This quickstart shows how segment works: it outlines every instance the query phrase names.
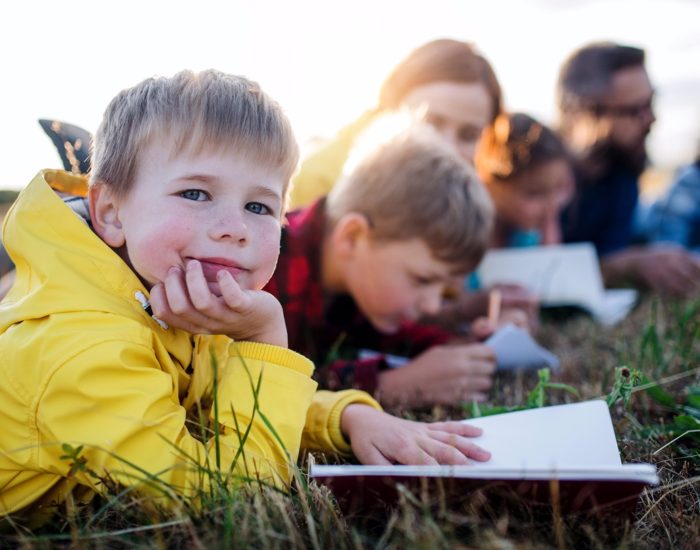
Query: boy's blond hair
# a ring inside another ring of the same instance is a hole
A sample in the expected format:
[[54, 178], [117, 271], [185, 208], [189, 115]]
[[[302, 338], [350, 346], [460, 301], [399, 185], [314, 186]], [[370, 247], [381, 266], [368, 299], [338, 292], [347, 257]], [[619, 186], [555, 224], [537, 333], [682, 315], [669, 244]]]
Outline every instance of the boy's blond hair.
[[185, 152], [199, 153], [208, 148], [233, 150], [251, 160], [280, 171], [288, 183], [298, 161], [298, 147], [289, 122], [279, 105], [260, 89], [258, 84], [243, 77], [227, 74], [211, 69], [196, 73], [184, 70], [171, 77], [153, 77], [120, 92], [108, 105], [93, 142], [90, 182], [108, 184], [120, 198], [126, 196], [133, 184], [139, 159], [139, 152], [154, 139], [174, 138], [173, 156]]
[[[407, 122], [405, 113], [386, 117], [373, 126], [349, 158], [346, 172], [327, 197], [327, 209], [329, 222], [332, 227], [344, 214], [355, 212], [363, 214], [371, 225], [373, 239], [389, 241], [402, 241], [420, 237], [429, 247], [435, 258], [454, 266], [455, 273], [466, 273], [474, 269], [485, 253], [492, 231], [493, 209], [490, 197], [471, 166], [462, 159], [452, 145], [429, 124], [413, 119]], [[398, 118], [398, 130], [390, 132], [390, 136], [377, 142], [376, 135]], [[383, 128], [377, 131], [377, 125]]]

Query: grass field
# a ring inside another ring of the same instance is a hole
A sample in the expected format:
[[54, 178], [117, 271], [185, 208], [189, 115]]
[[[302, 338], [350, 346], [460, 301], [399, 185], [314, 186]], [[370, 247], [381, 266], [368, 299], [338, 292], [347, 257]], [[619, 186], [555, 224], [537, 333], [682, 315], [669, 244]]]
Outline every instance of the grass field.
[[[470, 492], [456, 502], [426, 501], [419, 495], [405, 494], [395, 508], [345, 518], [327, 489], [305, 481], [303, 467], [290, 495], [265, 488], [232, 489], [220, 486], [202, 498], [198, 509], [186, 505], [166, 512], [129, 492], [94, 501], [89, 507], [60, 518], [40, 530], [7, 533], [0, 546], [30, 548], [66, 547], [132, 548], [394, 548], [694, 548], [700, 546], [700, 493], [699, 488], [700, 374], [700, 301], [675, 302], [646, 296], [628, 318], [614, 328], [601, 328], [586, 318], [544, 320], [538, 338], [560, 356], [564, 369], [551, 381], [572, 385], [578, 392], [577, 396], [553, 387], [545, 391], [545, 404], [557, 404], [608, 395], [617, 382], [621, 397], [611, 408], [623, 462], [649, 462], [657, 465], [662, 485], [644, 491], [633, 517], [611, 512], [587, 516], [560, 516], [551, 507], [533, 508], [512, 494]], [[537, 382], [537, 374], [498, 377], [490, 406], [521, 406]], [[425, 419], [461, 418], [468, 414], [469, 406], [460, 409], [438, 409], [403, 415]], [[619, 365], [627, 365], [629, 377], [620, 377]]]

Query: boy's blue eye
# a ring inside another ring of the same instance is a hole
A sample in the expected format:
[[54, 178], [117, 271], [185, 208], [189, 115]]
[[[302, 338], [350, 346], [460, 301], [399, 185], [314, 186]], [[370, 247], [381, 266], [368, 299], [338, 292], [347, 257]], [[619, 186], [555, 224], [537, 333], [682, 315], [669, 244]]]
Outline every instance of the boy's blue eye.
[[245, 208], [252, 213], [262, 215], [266, 214], [270, 214], [271, 212], [270, 208], [263, 204], [258, 202], [251, 202], [246, 204]]
[[203, 201], [208, 200], [209, 197], [208, 194], [203, 191], [195, 189], [190, 189], [183, 191], [179, 194], [184, 198], [189, 200], [198, 201]]

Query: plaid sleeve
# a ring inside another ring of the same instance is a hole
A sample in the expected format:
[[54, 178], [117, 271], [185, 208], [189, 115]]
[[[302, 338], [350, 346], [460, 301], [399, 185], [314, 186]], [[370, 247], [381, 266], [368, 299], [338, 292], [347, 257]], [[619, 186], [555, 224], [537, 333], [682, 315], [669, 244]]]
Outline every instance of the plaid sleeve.
[[412, 358], [421, 353], [434, 346], [444, 344], [454, 337], [454, 333], [435, 325], [431, 325], [414, 323], [408, 323], [403, 325], [400, 331], [394, 334], [388, 335], [383, 335], [380, 349], [388, 353], [394, 353], [403, 356]]

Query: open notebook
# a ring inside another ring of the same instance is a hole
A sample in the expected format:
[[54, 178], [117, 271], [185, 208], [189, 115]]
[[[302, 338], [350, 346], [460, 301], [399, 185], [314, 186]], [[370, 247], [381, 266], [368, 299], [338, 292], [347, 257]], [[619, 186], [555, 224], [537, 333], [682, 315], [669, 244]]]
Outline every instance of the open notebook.
[[487, 287], [501, 283], [516, 283], [531, 289], [540, 297], [541, 303], [544, 307], [573, 306], [581, 308], [590, 313], [595, 320], [604, 325], [612, 325], [624, 318], [635, 305], [638, 295], [635, 289], [605, 289], [595, 249], [591, 243], [577, 243], [573, 244], [497, 249], [489, 250], [477, 269], [478, 278], [482, 286]]
[[396, 498], [396, 483], [410, 486], [425, 486], [426, 480], [440, 486], [440, 491], [456, 492], [463, 495], [474, 489], [508, 486], [524, 497], [542, 504], [551, 503], [554, 491], [563, 511], [581, 511], [615, 505], [632, 508], [644, 486], [659, 483], [655, 466], [648, 464], [622, 464], [608, 407], [602, 399], [585, 402], [532, 409], [472, 419], [468, 423], [481, 427], [485, 432], [473, 441], [493, 454], [489, 461], [462, 466], [415, 466], [313, 465], [310, 470], [311, 477], [329, 486], [341, 502], [355, 508], [370, 504], [379, 499], [385, 502]]

